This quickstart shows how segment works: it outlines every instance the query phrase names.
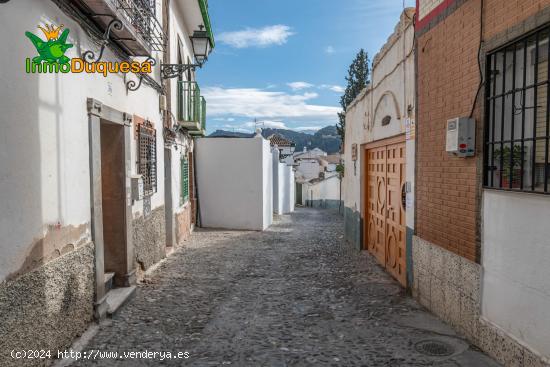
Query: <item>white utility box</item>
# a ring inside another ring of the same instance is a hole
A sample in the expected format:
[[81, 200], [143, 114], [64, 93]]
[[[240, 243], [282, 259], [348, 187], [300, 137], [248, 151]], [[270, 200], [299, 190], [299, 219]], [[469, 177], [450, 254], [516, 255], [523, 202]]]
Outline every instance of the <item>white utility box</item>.
[[475, 155], [475, 119], [463, 117], [458, 118], [454, 118], [447, 121], [446, 132], [446, 151], [460, 157], [469, 157]]
[[131, 186], [132, 200], [134, 201], [138, 201], [143, 200], [144, 193], [144, 189], [143, 180], [141, 175], [132, 175], [131, 178]]

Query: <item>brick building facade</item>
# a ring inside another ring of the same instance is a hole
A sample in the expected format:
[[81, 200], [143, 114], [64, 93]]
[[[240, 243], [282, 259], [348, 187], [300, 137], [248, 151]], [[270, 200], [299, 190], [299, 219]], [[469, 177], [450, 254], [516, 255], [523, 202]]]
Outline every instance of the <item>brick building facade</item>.
[[[453, 325], [477, 345], [507, 366], [540, 366], [550, 357], [550, 335], [544, 330], [550, 323], [550, 297], [544, 279], [547, 275], [531, 270], [545, 265], [539, 258], [550, 259], [550, 235], [544, 217], [549, 214], [548, 178], [550, 171], [548, 163], [548, 122], [548, 40], [550, 33], [550, 0], [418, 0], [416, 25], [417, 113], [416, 235], [413, 242], [414, 294], [424, 305]], [[476, 124], [476, 153], [474, 157], [460, 158], [446, 153], [446, 121], [457, 117], [472, 117]], [[506, 147], [521, 150], [518, 157], [505, 155]], [[537, 133], [530, 137], [531, 120]], [[513, 314], [521, 309], [531, 316]], [[522, 222], [528, 210], [531, 220]], [[520, 243], [526, 243], [522, 251], [518, 248]]]

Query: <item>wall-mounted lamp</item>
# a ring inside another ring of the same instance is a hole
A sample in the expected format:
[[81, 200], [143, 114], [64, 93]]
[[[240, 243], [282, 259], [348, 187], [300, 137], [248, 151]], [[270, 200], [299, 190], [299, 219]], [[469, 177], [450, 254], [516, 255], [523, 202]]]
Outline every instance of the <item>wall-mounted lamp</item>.
[[194, 56], [196, 63], [194, 64], [161, 64], [161, 70], [162, 78], [166, 79], [178, 77], [180, 76], [189, 69], [194, 69], [197, 67], [201, 68], [203, 64], [207, 61], [208, 56], [212, 50], [209, 36], [203, 25], [199, 25], [199, 30], [195, 30], [193, 34], [190, 38]]

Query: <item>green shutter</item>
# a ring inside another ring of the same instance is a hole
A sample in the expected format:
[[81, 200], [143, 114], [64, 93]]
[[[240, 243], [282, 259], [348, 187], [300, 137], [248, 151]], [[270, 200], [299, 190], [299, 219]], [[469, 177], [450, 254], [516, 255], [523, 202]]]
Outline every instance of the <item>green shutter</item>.
[[182, 158], [180, 164], [181, 162], [181, 191], [180, 200], [182, 204], [188, 201], [189, 197], [189, 163], [187, 158]]

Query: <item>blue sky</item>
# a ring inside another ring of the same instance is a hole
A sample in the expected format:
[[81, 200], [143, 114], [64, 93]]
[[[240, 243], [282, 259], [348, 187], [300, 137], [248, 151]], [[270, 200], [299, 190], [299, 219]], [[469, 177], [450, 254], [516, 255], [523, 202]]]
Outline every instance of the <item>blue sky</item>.
[[[264, 122], [264, 126], [309, 131], [336, 124], [340, 97], [344, 87], [347, 68], [360, 48], [364, 48], [372, 58], [393, 31], [403, 7], [403, 0], [209, 0], [209, 9], [216, 41], [216, 47], [205, 66], [197, 72], [197, 79], [207, 100], [208, 133], [218, 129], [237, 131], [254, 131], [254, 118]], [[406, 6], [414, 6], [414, 0], [405, 0]]]

